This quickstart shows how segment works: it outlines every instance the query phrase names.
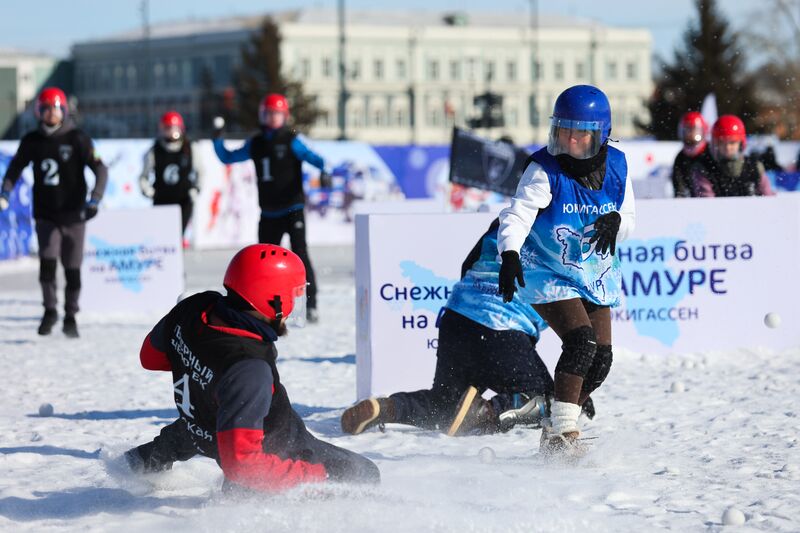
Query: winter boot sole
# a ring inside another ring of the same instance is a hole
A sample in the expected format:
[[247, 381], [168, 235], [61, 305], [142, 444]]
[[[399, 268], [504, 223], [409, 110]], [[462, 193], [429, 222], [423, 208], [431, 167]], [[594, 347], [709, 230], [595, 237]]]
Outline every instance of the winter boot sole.
[[362, 433], [365, 429], [379, 417], [380, 413], [380, 405], [376, 399], [371, 398], [360, 402], [354, 406], [345, 410], [341, 419], [341, 427], [344, 432], [355, 435]]
[[456, 410], [456, 414], [450, 427], [447, 432], [447, 436], [455, 436], [461, 427], [478, 392], [477, 388], [471, 386], [463, 393]]

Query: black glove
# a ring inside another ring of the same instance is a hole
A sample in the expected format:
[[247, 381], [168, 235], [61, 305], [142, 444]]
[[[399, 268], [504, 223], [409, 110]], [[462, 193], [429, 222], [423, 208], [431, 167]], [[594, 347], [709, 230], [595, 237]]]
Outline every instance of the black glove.
[[521, 288], [525, 286], [522, 268], [518, 252], [510, 250], [501, 253], [501, 265], [499, 275], [499, 289], [498, 293], [503, 295], [503, 301], [508, 302], [512, 301], [516, 289], [515, 280]]
[[320, 188], [332, 188], [332, 178], [329, 173], [325, 171], [321, 171], [319, 178], [320, 182]]
[[594, 234], [589, 241], [589, 244], [597, 242], [594, 249], [604, 256], [610, 247], [611, 256], [615, 254], [616, 246], [616, 240], [621, 222], [621, 217], [618, 212], [613, 211], [597, 218], [594, 223]]
[[98, 212], [99, 202], [93, 199], [86, 203], [83, 209], [82, 214], [82, 220], [86, 221], [90, 220], [96, 216]]

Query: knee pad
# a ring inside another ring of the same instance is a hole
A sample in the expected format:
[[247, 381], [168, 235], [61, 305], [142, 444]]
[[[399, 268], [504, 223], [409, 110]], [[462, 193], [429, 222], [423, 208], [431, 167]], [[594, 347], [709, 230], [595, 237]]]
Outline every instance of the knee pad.
[[609, 374], [613, 359], [612, 346], [608, 345], [600, 345], [597, 348], [593, 362], [586, 375], [582, 387], [582, 391], [590, 393], [597, 389], [605, 380]]
[[51, 282], [55, 281], [56, 277], [57, 259], [53, 258], [41, 258], [40, 261], [40, 265], [39, 282]]
[[66, 290], [77, 290], [81, 288], [81, 282], [80, 269], [67, 268], [65, 270]]
[[593, 328], [589, 326], [581, 326], [570, 331], [563, 337], [562, 353], [556, 366], [555, 371], [574, 375], [585, 378], [593, 362], [597, 348], [596, 337]]

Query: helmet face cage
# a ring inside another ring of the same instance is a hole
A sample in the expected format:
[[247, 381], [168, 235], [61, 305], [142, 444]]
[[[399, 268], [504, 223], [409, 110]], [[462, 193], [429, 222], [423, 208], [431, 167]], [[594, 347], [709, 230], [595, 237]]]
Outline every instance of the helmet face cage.
[[183, 128], [177, 125], [163, 125], [163, 123], [160, 127], [160, 132], [162, 137], [166, 140], [171, 142], [180, 140], [183, 136]]
[[707, 139], [708, 134], [708, 126], [700, 113], [696, 112], [688, 112], [681, 120], [678, 127], [678, 137], [684, 144], [691, 145], [696, 145]]
[[553, 156], [565, 154], [577, 159], [588, 159], [598, 154], [604, 141], [603, 131], [607, 126], [601, 121], [589, 121], [565, 119], [553, 115], [551, 119], [551, 125], [547, 150], [549, 154]]
[[292, 289], [293, 303], [292, 310], [287, 320], [287, 325], [291, 327], [302, 328], [306, 326], [307, 299], [306, 288], [307, 282]]

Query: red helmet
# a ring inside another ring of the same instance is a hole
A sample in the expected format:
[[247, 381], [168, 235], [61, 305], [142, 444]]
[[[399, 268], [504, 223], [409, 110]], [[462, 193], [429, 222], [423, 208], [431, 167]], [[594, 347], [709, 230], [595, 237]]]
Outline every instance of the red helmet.
[[60, 88], [54, 87], [46, 87], [39, 94], [35, 111], [37, 118], [41, 118], [41, 115], [44, 108], [51, 107], [60, 107], [65, 117], [68, 110], [68, 103], [65, 93]]
[[277, 112], [284, 112], [287, 116], [289, 113], [289, 104], [287, 98], [283, 95], [274, 93], [270, 93], [264, 97], [259, 107], [259, 119], [262, 124], [266, 124], [266, 114], [268, 111]]
[[746, 132], [744, 124], [740, 118], [734, 115], [723, 115], [714, 123], [712, 130], [712, 141], [738, 141], [742, 143], [740, 148], [744, 149], [746, 145]]
[[288, 317], [305, 299], [306, 276], [305, 268], [300, 258], [292, 252], [282, 247], [270, 244], [254, 244], [244, 248], [235, 255], [228, 266], [224, 278], [223, 285], [240, 296], [256, 310], [271, 320], [277, 320]]
[[683, 115], [679, 124], [678, 131], [678, 136], [681, 141], [686, 142], [686, 136], [690, 135], [695, 144], [705, 140], [708, 134], [708, 125], [701, 113], [696, 111], [690, 111]]
[[185, 126], [184, 121], [182, 117], [178, 112], [174, 111], [168, 111], [161, 116], [160, 123], [160, 127], [163, 129], [168, 129], [174, 127], [180, 128], [181, 132], [185, 132]]

